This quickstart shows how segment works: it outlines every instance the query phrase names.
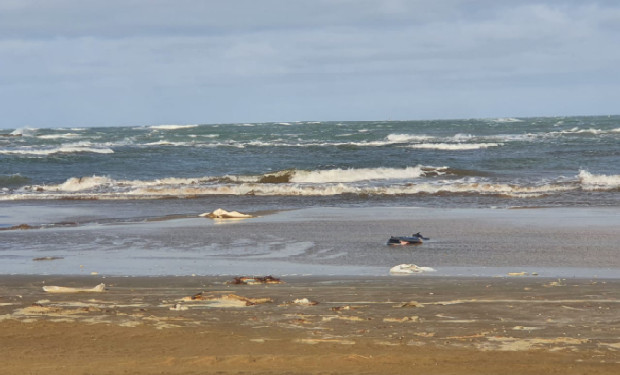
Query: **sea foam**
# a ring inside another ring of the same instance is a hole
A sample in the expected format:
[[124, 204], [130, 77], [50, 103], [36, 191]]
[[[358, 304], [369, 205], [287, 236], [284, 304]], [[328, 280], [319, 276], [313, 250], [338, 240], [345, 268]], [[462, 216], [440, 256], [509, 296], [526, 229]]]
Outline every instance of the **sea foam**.
[[[310, 172], [300, 178], [301, 182], [287, 181], [293, 178], [294, 171], [287, 172], [292, 174], [277, 183], [260, 182], [256, 176], [252, 178], [240, 176], [237, 180], [213, 177], [193, 178], [171, 178], [152, 180], [115, 180], [105, 176], [73, 177], [58, 185], [24, 187], [16, 194], [0, 196], [0, 200], [31, 199], [56, 199], [69, 197], [78, 199], [154, 199], [172, 197], [180, 198], [213, 195], [309, 196], [328, 196], [346, 194], [391, 196], [425, 194], [435, 195], [458, 194], [470, 194], [504, 196], [520, 198], [528, 198], [579, 189], [579, 185], [572, 183], [551, 182], [532, 185], [522, 185], [494, 182], [478, 177], [470, 177], [462, 179], [415, 179], [429, 173], [436, 173], [443, 170], [438, 167], [429, 172], [427, 167], [413, 167], [401, 169], [370, 169], [365, 171], [359, 169], [351, 170], [330, 170], [326, 176], [320, 173]], [[388, 177], [404, 173], [408, 170], [410, 181]], [[616, 184], [620, 183], [620, 176], [612, 176]], [[355, 177], [359, 172], [363, 175]], [[282, 171], [284, 177], [287, 171]], [[593, 177], [600, 181], [600, 177]], [[585, 171], [582, 176], [587, 176]]]
[[94, 188], [104, 186], [111, 186], [114, 182], [113, 180], [107, 177], [99, 176], [93, 176], [91, 177], [79, 177], [81, 178], [74, 177], [69, 179], [60, 185], [47, 187], [48, 189], [55, 190], [70, 192], [74, 192], [87, 190], [91, 190]]
[[620, 189], [620, 175], [615, 175], [593, 174], [585, 170], [581, 170], [577, 176], [584, 190], [595, 191], [599, 190], [600, 191]]
[[415, 179], [423, 176], [431, 171], [438, 172], [444, 171], [448, 167], [439, 167], [421, 166], [419, 165], [414, 167], [400, 168], [360, 168], [338, 169], [307, 171], [296, 171], [289, 181], [294, 182], [322, 183], [331, 182], [351, 182], [375, 180], [400, 180]]
[[451, 151], [470, 150], [485, 149], [485, 148], [502, 146], [502, 143], [459, 143], [455, 144], [441, 143], [427, 143], [423, 144], [412, 145], [408, 147], [419, 149], [425, 149], [444, 150]]
[[386, 138], [387, 141], [395, 143], [401, 143], [420, 142], [436, 138], [431, 136], [426, 135], [422, 135], [400, 134], [389, 134]]
[[98, 146], [94, 145], [89, 142], [77, 142], [79, 143], [66, 144], [56, 147], [52, 147], [36, 148], [28, 147], [14, 148], [0, 149], [0, 154], [9, 155], [40, 156], [47, 156], [55, 154], [87, 153], [108, 154], [114, 153], [114, 150], [108, 147]]

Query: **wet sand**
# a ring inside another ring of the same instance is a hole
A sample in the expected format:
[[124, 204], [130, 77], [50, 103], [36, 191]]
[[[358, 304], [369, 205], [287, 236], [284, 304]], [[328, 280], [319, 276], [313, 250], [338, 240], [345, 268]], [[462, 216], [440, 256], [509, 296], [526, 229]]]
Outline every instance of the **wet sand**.
[[[616, 374], [620, 373], [620, 280], [574, 279], [551, 279], [532, 276], [519, 276], [496, 278], [456, 278], [413, 275], [400, 277], [350, 278], [298, 277], [282, 278], [284, 284], [234, 285], [228, 277], [138, 277], [0, 276], [0, 358], [3, 374], [241, 374], [375, 374], [398, 373], [451, 374]], [[107, 284], [103, 292], [61, 293], [44, 292], [43, 286], [91, 288], [101, 283]]]
[[[99, 222], [76, 218], [68, 207], [45, 210], [46, 222], [79, 222], [76, 226], [44, 225], [38, 229], [0, 230], [0, 274], [40, 274], [87, 275], [94, 271], [102, 275], [164, 276], [169, 275], [235, 275], [248, 273], [322, 276], [363, 275], [384, 276], [392, 266], [411, 263], [437, 269], [436, 276], [496, 276], [514, 272], [538, 273], [542, 277], [620, 277], [620, 258], [618, 254], [620, 211], [616, 208], [479, 209], [434, 209], [395, 207], [337, 208], [314, 208], [268, 213], [231, 207], [258, 217], [241, 220], [221, 220], [198, 217], [198, 211], [191, 217], [155, 216], [148, 220], [119, 219], [113, 207], [124, 207], [119, 203], [104, 210], [88, 207], [106, 219]], [[407, 235], [418, 231], [432, 239], [420, 247], [385, 246], [390, 235]], [[9, 222], [34, 227], [42, 224], [36, 221], [34, 212]], [[54, 261], [32, 261], [51, 257]], [[6, 212], [21, 212], [16, 208]]]

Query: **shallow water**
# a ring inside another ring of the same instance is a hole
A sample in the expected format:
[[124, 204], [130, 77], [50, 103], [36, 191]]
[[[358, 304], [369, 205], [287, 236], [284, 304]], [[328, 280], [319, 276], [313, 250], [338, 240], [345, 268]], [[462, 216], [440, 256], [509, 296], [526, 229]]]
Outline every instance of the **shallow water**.
[[[506, 276], [510, 273], [526, 272], [528, 277], [575, 277], [620, 278], [619, 235], [620, 211], [614, 208], [476, 209], [436, 209], [399, 207], [347, 208], [319, 207], [267, 213], [257, 218], [238, 220], [216, 220], [196, 217], [199, 212], [176, 211], [161, 217], [161, 206], [142, 206], [138, 212], [121, 203], [98, 205], [99, 211], [92, 210], [92, 203], [59, 202], [55, 208], [31, 204], [25, 211], [22, 205], [3, 206], [4, 221], [44, 225], [37, 229], [0, 231], [0, 274], [89, 274], [93, 272], [110, 275], [266, 275], [387, 275], [391, 266], [410, 263], [437, 269], [429, 275], [446, 276]], [[406, 235], [420, 231], [432, 239], [419, 246], [386, 246], [389, 235]], [[55, 257], [61, 259], [32, 261], [42, 257]]]

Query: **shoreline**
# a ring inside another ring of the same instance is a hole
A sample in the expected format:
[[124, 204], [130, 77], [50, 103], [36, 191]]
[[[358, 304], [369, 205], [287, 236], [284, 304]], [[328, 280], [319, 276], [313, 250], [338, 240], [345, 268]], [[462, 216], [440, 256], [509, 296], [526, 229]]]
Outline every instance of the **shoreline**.
[[[620, 280], [620, 268], [564, 267], [502, 266], [500, 267], [443, 267], [433, 268], [434, 271], [422, 271], [418, 273], [404, 274], [390, 274], [388, 268], [376, 267], [374, 271], [370, 268], [351, 268], [350, 272], [329, 273], [324, 271], [320, 273], [296, 273], [262, 272], [232, 272], [197, 274], [137, 274], [115, 273], [100, 273], [93, 270], [89, 275], [86, 271], [71, 273], [8, 273], [0, 274], [0, 278], [5, 277], [48, 277], [89, 278], [97, 277], [112, 278], [122, 277], [129, 278], [191, 278], [210, 277], [217, 278], [234, 277], [241, 274], [248, 275], [272, 275], [281, 277], [304, 278], [331, 278], [340, 279], [359, 278], [363, 277], [380, 279], [385, 278], [423, 278], [480, 279], [516, 278], [527, 279], [555, 279], [584, 280], [588, 279], [597, 280]], [[33, 259], [33, 261], [50, 262], [55, 260], [41, 260]], [[337, 267], [338, 271], [342, 271], [343, 267]], [[272, 271], [278, 267], [270, 267]], [[323, 271], [326, 267], [320, 267]]]
[[[92, 223], [93, 218], [84, 216], [91, 206], [69, 207], [55, 213], [51, 206], [40, 217], [54, 217], [61, 222], [87, 221], [86, 225], [0, 231], [0, 275], [17, 274], [44, 275], [133, 275], [137, 276], [270, 274], [283, 275], [312, 275], [336, 277], [361, 275], [384, 276], [398, 264], [412, 264], [437, 270], [427, 275], [441, 277], [499, 277], [517, 273], [530, 277], [572, 278], [577, 277], [620, 278], [620, 259], [617, 255], [617, 229], [620, 225], [620, 211], [616, 208], [510, 210], [506, 209], [432, 209], [401, 207], [322, 207], [277, 211], [239, 210], [244, 213], [269, 212], [259, 217], [236, 220], [224, 220], [182, 216], [178, 213], [169, 213], [168, 220], [131, 221], [129, 209], [117, 214], [114, 204], [96, 212], [102, 223]], [[419, 231], [432, 239], [419, 246], [386, 246], [386, 238]], [[32, 216], [36, 207], [30, 207], [30, 211], [18, 213], [23, 217]]]
[[[428, 374], [496, 374], [502, 372], [539, 373], [551, 370], [564, 374], [616, 374], [620, 368], [620, 331], [617, 323], [620, 304], [620, 280], [557, 280], [541, 278], [500, 278], [494, 279], [418, 277], [282, 277], [283, 284], [237, 285], [228, 277], [110, 277], [24, 276], [0, 276], [0, 344], [4, 349], [0, 354], [5, 374], [30, 373], [60, 374], [105, 371], [110, 374], [133, 373], [201, 374], [208, 373], [235, 374], [242, 372], [269, 374], [380, 373], [421, 371]], [[106, 283], [104, 291], [61, 294], [44, 292], [43, 285], [90, 288], [99, 283]]]

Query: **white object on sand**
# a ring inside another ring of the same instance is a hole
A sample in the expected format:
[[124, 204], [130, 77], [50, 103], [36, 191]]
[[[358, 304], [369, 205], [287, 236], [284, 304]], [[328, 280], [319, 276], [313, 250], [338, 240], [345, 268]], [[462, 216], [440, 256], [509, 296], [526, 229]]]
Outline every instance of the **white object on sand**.
[[430, 272], [435, 272], [436, 270], [430, 267], [420, 267], [414, 264], [401, 264], [391, 268], [389, 272], [392, 274], [400, 275], [417, 273]]
[[308, 298], [299, 298], [301, 299], [296, 299], [291, 303], [298, 305], [306, 306], [310, 306], [318, 304], [318, 302], [309, 300]]
[[169, 308], [172, 311], [184, 311], [188, 310], [188, 307], [183, 305], [179, 303], [176, 303], [175, 305]]
[[52, 286], [43, 286], [43, 291], [50, 293], [69, 293], [92, 292], [103, 292], [105, 288], [105, 284], [102, 283], [92, 288], [76, 288], [72, 287]]
[[200, 217], [219, 218], [231, 219], [240, 218], [251, 218], [254, 216], [250, 215], [241, 213], [237, 211], [230, 211], [230, 212], [220, 208], [217, 209], [210, 213], [204, 213], [199, 215]]

